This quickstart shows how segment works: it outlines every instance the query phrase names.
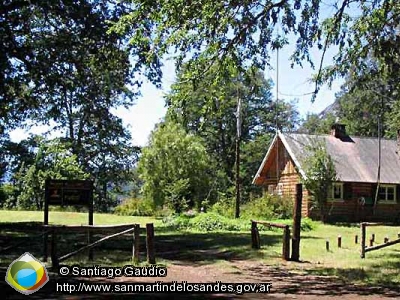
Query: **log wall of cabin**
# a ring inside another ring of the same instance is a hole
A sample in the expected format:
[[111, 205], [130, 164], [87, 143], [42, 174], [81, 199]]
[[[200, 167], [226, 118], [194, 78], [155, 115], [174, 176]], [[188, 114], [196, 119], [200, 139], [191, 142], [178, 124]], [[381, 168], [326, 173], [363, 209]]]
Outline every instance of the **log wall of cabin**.
[[[300, 183], [300, 176], [295, 166], [294, 162], [291, 158], [289, 154], [286, 150], [281, 141], [278, 145], [279, 151], [279, 160], [279, 177], [277, 187], [281, 192], [283, 196], [287, 196], [291, 198], [294, 205], [296, 194], [296, 184]], [[302, 214], [304, 217], [308, 216], [309, 206], [308, 196], [308, 192], [303, 188]]]
[[[352, 182], [350, 183], [344, 183], [349, 189], [349, 195], [345, 196], [343, 201], [328, 201], [326, 206], [325, 212], [328, 219], [336, 220], [349, 221], [349, 222], [353, 221], [357, 222], [362, 221], [393, 221], [400, 213], [400, 193], [397, 194], [397, 203], [392, 204], [378, 203], [374, 212], [372, 206], [361, 205], [359, 201], [361, 197], [370, 197], [374, 200], [376, 189], [376, 184], [366, 183]], [[320, 212], [312, 212], [310, 217], [317, 217]]]

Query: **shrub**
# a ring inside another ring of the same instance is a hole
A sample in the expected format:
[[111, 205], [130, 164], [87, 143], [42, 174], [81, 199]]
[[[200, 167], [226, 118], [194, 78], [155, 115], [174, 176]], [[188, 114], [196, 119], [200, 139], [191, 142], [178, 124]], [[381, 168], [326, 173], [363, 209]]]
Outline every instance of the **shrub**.
[[155, 213], [154, 212], [151, 201], [145, 199], [135, 198], [131, 198], [133, 199], [128, 199], [124, 202], [116, 207], [114, 211], [115, 214], [129, 216], [151, 216]]
[[171, 216], [163, 219], [163, 221], [166, 225], [178, 230], [191, 230], [203, 232], [218, 231], [231, 231], [250, 230], [250, 223], [247, 221], [239, 219], [230, 219], [220, 215], [213, 212], [207, 213], [201, 213], [194, 216], [187, 215]]
[[163, 223], [168, 227], [172, 227], [173, 229], [180, 230], [184, 230], [189, 228], [189, 222], [191, 218], [190, 216], [184, 215], [171, 215], [163, 218]]
[[[207, 213], [201, 213], [194, 215], [190, 214], [172, 215], [163, 218], [163, 222], [166, 226], [176, 230], [190, 230], [203, 232], [220, 231], [245, 231], [250, 232], [251, 228], [251, 220], [244, 217], [239, 219], [231, 219], [213, 212], [209, 212]], [[315, 229], [317, 223], [308, 218], [302, 218], [301, 227], [302, 232], [310, 231]], [[292, 226], [294, 220], [288, 219], [283, 220], [281, 219], [267, 219], [273, 223], [278, 223]], [[281, 229], [267, 226], [259, 225], [259, 231], [282, 231]]]
[[253, 200], [249, 202], [242, 206], [241, 210], [243, 217], [252, 218], [256, 218], [265, 220], [274, 219], [290, 219], [293, 215], [293, 202], [291, 198], [286, 196], [281, 196], [265, 194], [264, 196]]
[[211, 212], [227, 217], [234, 217], [235, 213], [235, 198], [222, 195], [218, 201], [212, 206], [210, 212]]

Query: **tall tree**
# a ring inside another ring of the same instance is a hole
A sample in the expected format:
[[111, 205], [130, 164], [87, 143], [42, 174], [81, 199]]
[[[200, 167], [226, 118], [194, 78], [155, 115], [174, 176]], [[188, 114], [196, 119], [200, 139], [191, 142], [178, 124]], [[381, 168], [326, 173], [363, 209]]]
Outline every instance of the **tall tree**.
[[35, 155], [34, 162], [29, 166], [22, 165], [18, 175], [16, 177], [18, 189], [19, 187], [17, 202], [18, 207], [28, 209], [42, 209], [44, 201], [44, 193], [45, 181], [47, 178], [60, 179], [88, 179], [91, 175], [84, 172], [78, 163], [77, 158], [59, 139], [50, 140], [46, 140], [41, 137], [37, 136], [36, 140], [38, 147], [35, 151]]
[[217, 179], [215, 175], [217, 173], [216, 169], [211, 168], [211, 161], [200, 139], [192, 134], [187, 134], [181, 125], [171, 122], [158, 124], [158, 125], [151, 135], [149, 145], [144, 148], [138, 166], [138, 171], [142, 180], [144, 181], [143, 190], [144, 196], [153, 201], [156, 207], [167, 205], [175, 211], [179, 213], [188, 208], [199, 208], [214, 197], [215, 199], [215, 191], [213, 191], [213, 181]]
[[[244, 196], [247, 200], [251, 187], [251, 180], [265, 152], [266, 143], [262, 145], [263, 149], [259, 149], [253, 142], [265, 136], [272, 137], [275, 132], [276, 124], [283, 130], [294, 129], [298, 121], [298, 113], [294, 105], [283, 101], [275, 102], [272, 98], [271, 90], [272, 82], [264, 78], [261, 72], [251, 69], [241, 75], [234, 68], [216, 80], [217, 73], [216, 66], [202, 79], [194, 82], [190, 80], [190, 71], [183, 71], [178, 74], [177, 82], [171, 86], [171, 92], [166, 96], [167, 108], [167, 118], [179, 123], [190, 133], [193, 133], [202, 138], [209, 153], [216, 161], [219, 168], [226, 174], [227, 182], [221, 186], [234, 185], [235, 179], [235, 154], [237, 131], [237, 115], [238, 96], [241, 100], [240, 142], [243, 149], [243, 163], [241, 167], [241, 174]], [[260, 152], [254, 153], [255, 148]]]
[[[367, 58], [371, 53], [383, 60], [382, 49], [387, 46], [388, 36], [392, 37], [397, 35], [400, 18], [400, 3], [395, 0], [342, 0], [330, 2], [319, 0], [261, 0], [216, 2], [211, 0], [191, 1], [155, 1], [135, 0], [134, 9], [119, 20], [114, 27], [115, 31], [129, 38], [130, 44], [149, 49], [148, 61], [160, 61], [162, 57], [174, 51], [178, 68], [182, 66], [183, 62], [189, 59], [193, 77], [201, 77], [216, 62], [219, 66], [218, 71], [224, 72], [232, 63], [242, 71], [251, 66], [262, 68], [270, 64], [270, 50], [285, 46], [291, 33], [297, 38], [295, 50], [291, 58], [293, 63], [301, 64], [305, 61], [310, 62], [312, 66], [317, 65], [316, 84], [315, 93], [319, 90], [320, 85], [337, 77], [347, 75], [351, 66], [357, 64], [360, 58]], [[332, 46], [336, 46], [338, 50], [333, 65], [322, 69], [322, 61], [316, 62], [311, 59], [311, 48], [318, 47], [322, 52], [322, 60], [324, 59], [327, 49]], [[327, 7], [333, 12], [322, 20], [322, 10]], [[280, 34], [275, 33], [278, 26]]]
[[132, 76], [146, 64], [140, 57], [141, 49], [129, 60], [129, 51], [116, 34], [108, 32], [110, 28], [109, 22], [117, 20], [131, 4], [112, 0], [98, 0], [72, 1], [68, 0], [52, 1], [33, 0], [31, 1], [7, 1], [0, 4], [0, 29], [2, 33], [0, 37], [4, 50], [0, 55], [0, 135], [5, 130], [10, 129], [28, 120], [35, 124], [55, 124], [54, 130], [62, 131], [65, 137], [62, 142], [70, 148], [81, 166], [97, 178], [96, 183], [100, 202], [107, 198], [106, 191], [111, 179], [114, 185], [119, 183], [134, 160], [138, 151], [129, 144], [130, 136], [120, 119], [111, 113], [112, 108], [132, 105], [142, 78]]
[[304, 164], [304, 169], [306, 177], [302, 178], [302, 181], [306, 188], [311, 193], [312, 209], [318, 209], [322, 221], [325, 222], [326, 216], [326, 202], [329, 195], [329, 191], [332, 187], [332, 183], [337, 179], [337, 176], [332, 158], [327, 152], [326, 145], [318, 141], [314, 141], [312, 145], [309, 145], [308, 150], [309, 155], [306, 158]]

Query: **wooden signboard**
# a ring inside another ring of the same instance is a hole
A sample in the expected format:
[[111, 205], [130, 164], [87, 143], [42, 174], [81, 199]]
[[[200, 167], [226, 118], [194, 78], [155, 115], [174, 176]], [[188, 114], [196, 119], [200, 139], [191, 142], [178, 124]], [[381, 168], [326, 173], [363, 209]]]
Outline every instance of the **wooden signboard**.
[[[44, 225], [48, 225], [49, 217], [49, 205], [70, 206], [87, 206], [89, 215], [88, 224], [93, 226], [93, 181], [85, 180], [59, 180], [47, 179], [45, 183], [45, 196], [44, 219]], [[47, 249], [48, 234], [44, 234], [44, 261], [47, 261], [48, 252]], [[91, 233], [88, 232], [88, 242], [90, 245], [91, 239]], [[93, 258], [92, 249], [89, 252], [89, 259]]]
[[46, 180], [45, 192], [46, 202], [50, 205], [58, 205], [65, 206], [72, 205], [70, 206], [88, 205], [91, 200], [92, 196], [93, 188], [93, 182], [84, 180]]

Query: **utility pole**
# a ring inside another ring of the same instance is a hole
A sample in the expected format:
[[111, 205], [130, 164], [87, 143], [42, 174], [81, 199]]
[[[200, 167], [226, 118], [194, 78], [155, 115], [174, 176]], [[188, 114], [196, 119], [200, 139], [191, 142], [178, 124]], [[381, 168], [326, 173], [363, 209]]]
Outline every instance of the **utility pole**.
[[[236, 169], [236, 193], [235, 214], [235, 218], [239, 218], [240, 216], [240, 204], [241, 200], [240, 185], [240, 150], [241, 128], [241, 99], [239, 93], [239, 85], [237, 87], [237, 107], [236, 118], [237, 124], [236, 145], [236, 155], [235, 159]], [[239, 80], [238, 83], [239, 84]]]

